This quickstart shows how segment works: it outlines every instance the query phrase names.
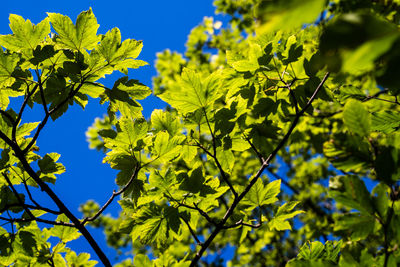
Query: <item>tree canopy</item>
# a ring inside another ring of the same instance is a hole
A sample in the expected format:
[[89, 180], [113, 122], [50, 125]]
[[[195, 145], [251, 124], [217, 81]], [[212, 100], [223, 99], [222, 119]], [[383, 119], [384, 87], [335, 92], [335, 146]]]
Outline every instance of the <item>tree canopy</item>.
[[[128, 76], [128, 70], [147, 65], [140, 57], [143, 42], [131, 39], [123, 40], [117, 27], [104, 34], [97, 34], [99, 24], [91, 9], [81, 12], [74, 23], [69, 17], [56, 13], [48, 13], [46, 18], [36, 25], [19, 15], [10, 15], [11, 35], [0, 35], [0, 164], [0, 266], [94, 266], [97, 262], [87, 253], [77, 254], [67, 243], [83, 237], [96, 253], [100, 265], [112, 266], [104, 250], [130, 247], [130, 254], [116, 266], [372, 266], [400, 266], [400, 204], [399, 200], [400, 150], [400, 68], [399, 0], [288, 0], [215, 0], [216, 11], [231, 16], [227, 25], [208, 17], [190, 32], [184, 55], [166, 50], [157, 54], [156, 73], [151, 88]], [[119, 172], [115, 178], [116, 188], [106, 203], [86, 202], [81, 205], [82, 218], [75, 216], [50, 186], [65, 170], [58, 153], [40, 150], [36, 143], [49, 120], [55, 120], [67, 113], [70, 106], [76, 104], [83, 108], [94, 99], [107, 106], [107, 115], [96, 120], [86, 133], [90, 147], [104, 154], [103, 162]], [[153, 93], [168, 104], [165, 110], [155, 109], [149, 119], [143, 116], [140, 101]], [[108, 248], [93, 238], [87, 226], [102, 228], [107, 238]], [[118, 201], [122, 211], [116, 218], [104, 213], [112, 201]], [[32, 193], [33, 189], [48, 196], [57, 208], [38, 202]], [[44, 111], [34, 122], [25, 122], [24, 117], [36, 106]], [[116, 71], [127, 75], [116, 80], [110, 89], [101, 83]], [[11, 102], [20, 103], [16, 110]]]

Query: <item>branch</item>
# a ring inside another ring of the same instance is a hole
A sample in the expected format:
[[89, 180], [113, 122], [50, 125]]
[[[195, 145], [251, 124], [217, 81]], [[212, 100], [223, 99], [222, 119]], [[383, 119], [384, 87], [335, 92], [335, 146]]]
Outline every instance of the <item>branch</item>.
[[207, 213], [197, 206], [197, 204], [193, 203], [194, 207], [183, 203], [177, 203], [178, 205], [179, 206], [194, 210], [198, 211], [207, 221], [215, 226], [219, 225], [218, 224], [218, 223], [213, 220]]
[[239, 197], [238, 196], [237, 192], [236, 192], [225, 173], [217, 157], [216, 148], [217, 148], [216, 145], [215, 136], [211, 128], [211, 126], [209, 122], [205, 108], [203, 106], [203, 110], [208, 127], [212, 137], [213, 152], [213, 156], [210, 152], [209, 154], [214, 160], [220, 172], [222, 179], [227, 183], [235, 198]]
[[16, 120], [14, 122], [12, 129], [12, 139], [15, 143], [16, 141], [16, 134], [17, 128], [22, 119], [22, 115], [27, 104], [31, 96], [34, 94], [38, 87], [38, 85], [37, 83], [31, 91], [29, 91], [29, 87], [27, 87], [27, 94], [22, 104]]
[[35, 221], [52, 225], [57, 225], [71, 227], [75, 228], [75, 225], [70, 223], [56, 221], [52, 221], [38, 218], [30, 218], [32, 219], [24, 218], [7, 218], [0, 216], [0, 220], [2, 220], [13, 223], [14, 222], [20, 222], [24, 223], [28, 222]]
[[12, 141], [0, 130], [0, 138], [8, 145], [12, 148], [16, 156], [29, 176], [37, 183], [42, 191], [46, 192], [48, 196], [52, 199], [62, 213], [66, 215], [71, 221], [75, 228], [79, 230], [88, 242], [100, 259], [105, 266], [111, 266], [111, 264], [106, 256], [92, 236], [86, 228], [80, 222], [58, 197], [50, 187], [40, 178], [27, 161], [25, 157], [25, 154], [18, 145]]
[[44, 111], [46, 115], [48, 114], [48, 110], [47, 105], [44, 94], [43, 84], [41, 80], [41, 75], [40, 75], [38, 70], [36, 68], [36, 73], [38, 80], [39, 87], [42, 103], [44, 110]]
[[256, 182], [263, 172], [269, 165], [272, 160], [274, 159], [278, 152], [285, 144], [288, 139], [295, 128], [300, 118], [311, 105], [315, 98], [318, 93], [329, 76], [329, 72], [327, 72], [320, 83], [317, 87], [307, 103], [302, 109], [302, 110], [297, 113], [295, 118], [292, 123], [288, 131], [283, 138], [279, 143], [275, 149], [271, 152], [267, 158], [262, 164], [260, 168], [241, 194], [234, 200], [231, 206], [227, 211], [221, 221], [208, 238], [203, 244], [198, 252], [191, 262], [190, 266], [195, 267], [200, 259], [204, 253], [221, 230], [223, 230], [225, 224], [232, 214], [233, 214], [234, 210], [239, 203], [245, 196]]
[[198, 238], [194, 231], [191, 227], [187, 220], [185, 219], [181, 216], [180, 218], [184, 221], [193, 237], [198, 245], [201, 245], [202, 244]]
[[61, 222], [50, 221], [45, 219], [38, 218], [32, 214], [32, 213], [28, 207], [21, 198], [20, 196], [11, 182], [6, 173], [3, 172], [2, 174], [12, 191], [20, 205], [31, 218], [31, 220], [32, 220], [44, 223], [55, 225], [55, 224], [60, 225], [64, 225], [72, 227], [74, 227], [74, 225], [72, 224]]
[[55, 215], [59, 215], [62, 213], [54, 211], [44, 207], [40, 207], [24, 203], [22, 206], [20, 203], [13, 203], [11, 204], [6, 204], [5, 207], [0, 210], [0, 214], [7, 210], [8, 210], [13, 207], [24, 207], [24, 206], [30, 209], [37, 210], [41, 210]]
[[236, 199], [238, 195], [236, 191], [233, 187], [233, 186], [229, 180], [226, 176], [224, 171], [219, 161], [216, 156], [216, 153], [214, 156], [211, 152], [195, 139], [193, 138], [197, 145], [199, 147], [208, 155], [212, 158], [213, 158], [221, 174], [221, 176], [223, 180], [229, 187]]
[[108, 200], [100, 209], [94, 216], [84, 218], [81, 224], [83, 225], [87, 222], [93, 221], [99, 217], [110, 204], [111, 204], [115, 197], [116, 197], [121, 194], [131, 185], [140, 169], [140, 167], [141, 166], [137, 165], [134, 170], [134, 171], [127, 184], [117, 192], [114, 190], [111, 196]]
[[256, 154], [259, 159], [261, 164], [265, 161], [264, 157], [262, 155], [251, 141], [244, 133], [242, 133], [244, 137], [251, 147]]
[[[283, 79], [287, 69], [288, 65], [286, 66], [284, 72], [283, 70], [282, 75], [279, 75], [279, 71], [278, 71], [276, 62], [274, 58], [273, 59], [277, 73], [281, 82], [285, 85], [279, 87], [287, 88], [289, 91], [289, 93], [293, 101], [294, 107], [295, 105], [295, 111], [297, 115], [299, 111], [298, 107], [298, 103], [295, 95], [291, 87], [295, 82], [297, 80], [296, 75], [290, 83], [288, 83]], [[294, 73], [293, 67], [291, 65], [292, 69], [293, 73]]]
[[22, 150], [23, 154], [26, 154], [34, 144], [36, 142], [39, 135], [42, 129], [43, 129], [51, 115], [58, 110], [71, 99], [72, 99], [79, 90], [82, 86], [83, 86], [84, 82], [83, 79], [80, 84], [79, 84], [75, 90], [72, 86], [72, 88], [69, 94], [66, 98], [50, 111], [46, 112], [45, 116], [41, 123], [39, 125], [37, 131], [36, 131], [34, 136], [27, 146]]
[[234, 228], [240, 226], [246, 226], [250, 227], [254, 229], [260, 228], [262, 224], [262, 222], [255, 224], [256, 225], [250, 224], [243, 222], [243, 220], [240, 220], [234, 224], [222, 227], [224, 228], [222, 229], [227, 229]]

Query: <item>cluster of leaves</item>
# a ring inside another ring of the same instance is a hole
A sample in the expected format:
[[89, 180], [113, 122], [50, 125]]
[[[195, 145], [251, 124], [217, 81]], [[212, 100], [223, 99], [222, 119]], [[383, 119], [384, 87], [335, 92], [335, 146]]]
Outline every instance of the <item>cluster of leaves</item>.
[[[0, 44], [5, 50], [0, 50], [0, 105], [1, 171], [0, 220], [5, 222], [0, 229], [1, 233], [0, 265], [40, 266], [44, 265], [59, 266], [92, 266], [97, 262], [89, 260], [90, 254], [77, 254], [65, 245], [66, 243], [77, 238], [82, 234], [94, 248], [101, 260], [107, 261], [100, 248], [85, 227], [85, 222], [91, 219], [80, 220], [73, 215], [47, 184], [54, 184], [58, 175], [66, 171], [64, 166], [58, 162], [60, 155], [56, 153], [38, 154], [37, 140], [49, 119], [55, 120], [65, 113], [70, 105], [77, 104], [84, 108], [89, 98], [100, 98], [101, 103], [109, 103], [108, 116], [113, 118], [117, 110], [130, 116], [140, 115], [141, 107], [136, 100], [142, 99], [151, 93], [150, 89], [135, 80], [130, 80], [126, 77], [119, 79], [112, 88], [107, 88], [97, 81], [116, 70], [126, 74], [128, 68], [137, 68], [148, 63], [136, 59], [142, 48], [142, 42], [128, 39], [122, 42], [120, 31], [116, 28], [103, 35], [97, 35], [98, 23], [91, 10], [79, 14], [75, 24], [66, 16], [50, 12], [47, 18], [35, 25], [17, 15], [10, 15], [10, 27], [13, 34], [0, 36]], [[40, 122], [21, 123], [28, 108], [32, 109], [37, 105], [43, 109], [43, 115]], [[37, 202], [33, 197], [33, 191], [38, 189], [47, 194], [58, 209], [51, 209]], [[11, 97], [22, 97], [23, 101], [18, 110], [9, 107]], [[49, 238], [55, 237], [58, 242], [49, 242]], [[55, 30], [52, 34], [50, 26]], [[44, 228], [49, 224], [52, 228]]]
[[[118, 28], [97, 36], [97, 22], [90, 10], [80, 14], [75, 24], [63, 15], [51, 14], [36, 26], [13, 14], [10, 18], [13, 35], [0, 36], [0, 45], [8, 50], [0, 53], [1, 140], [1, 211], [8, 228], [1, 228], [1, 238], [6, 241], [0, 248], [0, 264], [91, 265], [86, 254], [77, 255], [64, 244], [82, 234], [93, 248], [104, 265], [109, 266], [109, 261], [85, 227], [85, 223], [104, 228], [109, 245], [117, 249], [130, 245], [132, 256], [117, 266], [182, 266], [213, 265], [250, 266], [396, 266], [400, 264], [399, 242], [400, 238], [399, 173], [400, 137], [399, 132], [399, 52], [400, 37], [398, 27], [399, 1], [343, 1], [305, 0], [275, 1], [253, 0], [216, 0], [217, 11], [232, 15], [232, 21], [225, 27], [208, 17], [189, 34], [186, 55], [165, 51], [159, 54], [156, 64], [158, 75], [154, 78], [153, 93], [170, 105], [166, 110], [154, 110], [149, 119], [143, 118], [138, 100], [149, 96], [151, 89], [125, 76], [117, 80], [112, 88], [107, 88], [97, 81], [114, 70], [127, 74], [127, 69], [140, 67], [146, 63], [136, 59], [142, 47], [141, 42], [128, 40], [122, 42]], [[78, 220], [48, 186], [64, 169], [55, 153], [39, 156], [35, 143], [48, 118], [57, 119], [74, 102], [84, 107], [89, 98], [100, 98], [100, 103], [108, 103], [108, 114], [102, 119], [97, 119], [87, 133], [89, 144], [105, 154], [104, 162], [117, 171], [116, 184], [120, 187], [102, 207], [92, 201], [82, 204], [83, 219]], [[43, 106], [44, 116], [41, 122], [20, 125], [24, 109], [35, 105]], [[29, 191], [37, 186], [52, 198], [59, 210], [53, 210], [36, 203]], [[122, 211], [118, 219], [103, 214], [104, 210], [119, 195]], [[8, 107], [9, 97], [25, 96], [18, 114]], [[55, 245], [47, 241], [53, 235], [61, 241]], [[53, 225], [40, 231], [36, 223]], [[50, 38], [49, 21], [56, 32]]]

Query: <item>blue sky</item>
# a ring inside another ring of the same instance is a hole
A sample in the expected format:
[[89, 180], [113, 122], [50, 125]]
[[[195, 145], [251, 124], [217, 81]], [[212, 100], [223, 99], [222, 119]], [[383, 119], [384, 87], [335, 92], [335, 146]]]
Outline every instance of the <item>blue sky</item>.
[[[17, 14], [29, 19], [36, 24], [46, 17], [46, 12], [54, 12], [68, 15], [74, 21], [79, 13], [91, 7], [100, 25], [99, 33], [104, 33], [114, 27], [118, 27], [121, 31], [123, 40], [129, 38], [144, 41], [144, 47], [139, 59], [147, 61], [150, 65], [129, 72], [130, 78], [134, 78], [151, 87], [151, 77], [155, 75], [154, 63], [157, 52], [167, 49], [183, 53], [185, 49], [184, 45], [190, 30], [201, 22], [204, 16], [214, 16], [215, 9], [212, 5], [213, 0], [205, 0], [197, 1], [193, 0], [151, 1], [126, 0], [102, 1], [75, 0], [71, 1], [12, 1], [8, 0], [3, 3], [3, 7], [0, 11], [0, 34], [10, 34], [8, 14]], [[75, 214], [80, 217], [78, 210], [79, 205], [89, 199], [93, 199], [102, 204], [108, 199], [113, 189], [117, 189], [114, 181], [116, 172], [110, 169], [108, 165], [102, 164], [102, 154], [96, 151], [88, 149], [85, 133], [96, 117], [101, 117], [105, 112], [105, 107], [100, 106], [96, 100], [91, 100], [84, 111], [76, 105], [69, 109], [66, 115], [55, 121], [48, 124], [38, 140], [41, 155], [52, 152], [61, 154], [60, 161], [65, 165], [67, 172], [59, 177], [56, 184], [53, 188], [60, 197]], [[142, 102], [145, 117], [149, 117], [153, 109], [165, 107], [163, 103], [155, 97], [150, 97]], [[91, 230], [94, 236], [109, 257], [114, 263], [115, 253], [104, 244], [104, 237], [100, 231]], [[80, 239], [69, 244], [75, 251], [85, 251], [90, 253], [96, 260], [96, 256], [92, 251], [84, 239]], [[36, 109], [26, 111], [24, 121], [41, 121], [42, 113]], [[115, 202], [106, 212], [117, 216], [119, 208]], [[105, 81], [106, 85], [111, 86], [115, 80], [115, 76], [111, 76]], [[38, 199], [44, 206], [52, 201], [48, 199], [42, 197]], [[218, 20], [227, 21], [226, 17], [216, 16]], [[42, 195], [38, 191], [36, 195]]]

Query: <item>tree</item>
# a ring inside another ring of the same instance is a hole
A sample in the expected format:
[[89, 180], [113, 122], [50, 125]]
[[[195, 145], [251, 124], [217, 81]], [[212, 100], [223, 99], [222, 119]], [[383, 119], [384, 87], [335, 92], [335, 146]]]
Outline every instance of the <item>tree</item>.
[[[0, 125], [1, 171], [0, 218], [4, 223], [0, 229], [0, 265], [32, 266], [92, 266], [97, 263], [84, 253], [78, 255], [67, 246], [69, 241], [84, 236], [104, 266], [111, 265], [100, 246], [87, 229], [87, 225], [104, 228], [108, 245], [116, 249], [131, 245], [132, 257], [117, 266], [218, 266], [226, 264], [241, 266], [395, 266], [400, 263], [399, 244], [400, 237], [399, 174], [400, 139], [399, 90], [399, 1], [290, 0], [286, 1], [241, 0], [215, 0], [216, 10], [232, 16], [227, 28], [208, 17], [189, 34], [185, 56], [166, 50], [158, 55], [156, 66], [158, 73], [153, 83], [153, 93], [170, 105], [164, 110], [154, 110], [150, 119], [143, 118], [138, 100], [146, 98], [152, 90], [138, 81], [124, 77], [116, 80], [112, 88], [105, 87], [98, 80], [115, 71], [127, 74], [127, 70], [148, 64], [138, 59], [143, 43], [130, 39], [123, 41], [117, 27], [103, 35], [97, 34], [98, 24], [91, 10], [81, 13], [74, 24], [68, 17], [52, 13], [36, 26], [16, 14], [9, 17], [13, 34], [0, 36], [0, 44], [5, 50], [0, 52]], [[83, 107], [93, 97], [109, 107], [107, 116], [96, 120], [87, 133], [90, 146], [105, 154], [104, 162], [119, 171], [116, 180], [119, 190], [110, 193], [110, 199], [102, 205], [89, 201], [81, 206], [82, 218], [76, 218], [50, 187], [65, 170], [56, 153], [39, 154], [36, 142], [49, 119], [56, 120], [75, 103]], [[40, 123], [20, 123], [28, 108], [42, 107], [44, 115]], [[37, 187], [58, 206], [53, 210], [36, 201], [30, 192]], [[104, 210], [118, 197], [122, 211], [117, 219], [104, 214]], [[10, 97], [23, 98], [17, 111], [9, 107]]]

